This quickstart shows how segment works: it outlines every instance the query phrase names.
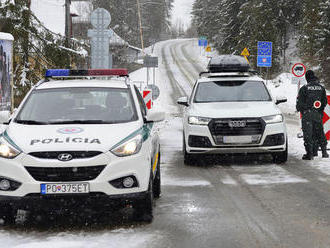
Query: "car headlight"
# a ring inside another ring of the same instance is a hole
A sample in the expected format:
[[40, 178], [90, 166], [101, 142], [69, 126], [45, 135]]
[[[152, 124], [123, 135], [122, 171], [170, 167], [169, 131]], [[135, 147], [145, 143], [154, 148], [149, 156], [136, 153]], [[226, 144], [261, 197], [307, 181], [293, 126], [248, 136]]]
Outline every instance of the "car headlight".
[[121, 143], [111, 150], [111, 152], [117, 156], [121, 157], [128, 156], [135, 154], [139, 152], [142, 146], [143, 138], [141, 134], [139, 134], [134, 137], [123, 143]]
[[274, 115], [262, 117], [264, 121], [268, 124], [274, 123], [278, 123], [283, 122], [283, 115], [281, 114], [277, 114], [279, 115]]
[[0, 138], [0, 157], [11, 159], [14, 158], [20, 154], [21, 152], [20, 150], [16, 148], [12, 145], [2, 136]]
[[190, 116], [188, 118], [188, 123], [192, 125], [208, 125], [211, 120], [211, 118], [202, 117]]

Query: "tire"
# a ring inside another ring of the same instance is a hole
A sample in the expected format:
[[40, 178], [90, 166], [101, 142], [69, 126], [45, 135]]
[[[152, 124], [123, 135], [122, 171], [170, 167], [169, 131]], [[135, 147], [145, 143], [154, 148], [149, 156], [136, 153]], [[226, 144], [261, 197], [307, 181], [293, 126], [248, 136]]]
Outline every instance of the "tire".
[[140, 200], [137, 200], [134, 205], [134, 220], [141, 222], [151, 223], [153, 219], [153, 202], [154, 204], [153, 197], [153, 178], [151, 174], [149, 184], [149, 188], [144, 199]]
[[198, 160], [198, 158], [196, 154], [191, 154], [187, 153], [186, 148], [186, 144], [184, 134], [183, 135], [183, 148], [184, 164], [187, 165], [193, 165], [197, 164]]
[[273, 162], [277, 164], [283, 164], [287, 161], [288, 157], [288, 145], [286, 141], [286, 144], [285, 151], [277, 153], [274, 153], [272, 154], [273, 158]]
[[15, 216], [14, 212], [10, 207], [6, 206], [4, 206], [0, 205], [0, 217], [1, 225], [6, 226], [15, 224]]
[[157, 164], [156, 173], [155, 177], [153, 181], [153, 197], [157, 199], [160, 197], [161, 193], [161, 176], [160, 165], [160, 161], [161, 155], [159, 151], [158, 161]]

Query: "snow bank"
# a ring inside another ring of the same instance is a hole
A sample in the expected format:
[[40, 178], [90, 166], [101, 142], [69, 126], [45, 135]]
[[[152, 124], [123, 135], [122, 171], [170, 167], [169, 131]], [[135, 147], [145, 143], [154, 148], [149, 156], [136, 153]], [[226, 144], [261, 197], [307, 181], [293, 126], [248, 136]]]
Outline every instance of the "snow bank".
[[0, 40], [6, 40], [13, 41], [14, 39], [14, 38], [11, 34], [7, 33], [0, 32]]
[[[283, 73], [276, 77], [270, 84], [269, 82], [267, 86], [271, 92], [272, 96], [275, 98], [278, 96], [284, 96], [289, 100], [285, 103], [283, 103], [279, 105], [283, 113], [290, 114], [294, 114], [296, 110], [295, 105], [296, 107], [296, 100], [298, 92], [298, 84], [294, 84], [292, 83], [293, 75], [290, 73]], [[306, 82], [304, 78], [301, 79], [301, 86], [305, 84], [306, 84]]]

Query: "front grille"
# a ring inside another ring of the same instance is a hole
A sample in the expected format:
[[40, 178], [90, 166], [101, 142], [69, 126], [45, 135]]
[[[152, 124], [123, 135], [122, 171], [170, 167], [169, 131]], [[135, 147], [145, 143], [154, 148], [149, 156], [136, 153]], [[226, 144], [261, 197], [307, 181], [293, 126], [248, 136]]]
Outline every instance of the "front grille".
[[[240, 119], [237, 118], [233, 119], [215, 119], [211, 120], [208, 126], [210, 131], [213, 136], [237, 136], [258, 135], [262, 135], [262, 134], [264, 130], [264, 123], [261, 119], [251, 118], [244, 118]], [[245, 127], [231, 127], [230, 124], [231, 121], [241, 121], [246, 122], [246, 123]]]
[[95, 179], [103, 170], [105, 167], [105, 165], [101, 165], [99, 166], [77, 167], [25, 167], [29, 173], [34, 179], [38, 181], [53, 182], [58, 182], [81, 181], [86, 181]]
[[46, 159], [58, 159], [58, 157], [59, 155], [64, 153], [66, 154], [70, 154], [72, 155], [72, 159], [78, 159], [91, 158], [96, 156], [102, 153], [103, 152], [97, 151], [46, 151], [42, 152], [32, 152], [28, 154], [30, 155], [37, 158]]

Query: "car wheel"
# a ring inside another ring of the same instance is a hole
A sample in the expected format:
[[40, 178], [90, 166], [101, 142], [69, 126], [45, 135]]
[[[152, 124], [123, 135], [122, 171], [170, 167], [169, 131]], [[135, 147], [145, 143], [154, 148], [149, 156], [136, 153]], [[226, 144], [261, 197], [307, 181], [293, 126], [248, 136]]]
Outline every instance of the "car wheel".
[[15, 215], [12, 209], [8, 206], [4, 206], [0, 205], [0, 221], [1, 225], [6, 226], [10, 225], [15, 224]]
[[153, 183], [153, 194], [154, 198], [159, 198], [161, 194], [161, 177], [160, 164], [160, 160], [161, 156], [160, 155], [160, 151], [159, 153], [158, 160], [157, 164], [156, 173]]
[[183, 147], [184, 163], [186, 165], [194, 165], [196, 164], [198, 160], [197, 155], [193, 154], [189, 154], [186, 150], [186, 144], [185, 139], [183, 134]]
[[286, 162], [288, 158], [288, 144], [286, 143], [285, 151], [277, 153], [274, 153], [272, 154], [274, 163], [278, 164], [282, 164]]
[[151, 223], [153, 218], [153, 178], [151, 174], [149, 184], [149, 188], [147, 192], [145, 197], [143, 199], [139, 200], [136, 201], [133, 207], [134, 207], [134, 220], [139, 221], [145, 222], [147, 223]]

